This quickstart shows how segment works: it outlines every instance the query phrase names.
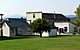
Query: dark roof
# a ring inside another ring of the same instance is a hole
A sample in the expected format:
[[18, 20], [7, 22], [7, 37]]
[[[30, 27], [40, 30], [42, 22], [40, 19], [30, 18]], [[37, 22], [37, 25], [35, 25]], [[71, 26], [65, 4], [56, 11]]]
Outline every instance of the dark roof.
[[43, 18], [50, 20], [53, 20], [55, 22], [70, 22], [70, 19], [61, 14], [51, 13], [43, 13]]
[[9, 18], [5, 20], [6, 21], [3, 21], [7, 23], [9, 27], [19, 27], [24, 28], [28, 28], [29, 25], [26, 21], [26, 19], [14, 18]]

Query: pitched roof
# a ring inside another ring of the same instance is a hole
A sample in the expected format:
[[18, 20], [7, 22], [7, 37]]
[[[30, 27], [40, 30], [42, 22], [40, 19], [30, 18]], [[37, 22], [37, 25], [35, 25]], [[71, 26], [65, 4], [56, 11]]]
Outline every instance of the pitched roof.
[[26, 21], [26, 19], [14, 18], [9, 18], [6, 20], [5, 21], [8, 25], [10, 27], [19, 27], [24, 28], [28, 28], [29, 25]]
[[54, 20], [54, 22], [70, 22], [70, 19], [61, 14], [51, 13], [43, 13], [43, 18], [50, 20]]

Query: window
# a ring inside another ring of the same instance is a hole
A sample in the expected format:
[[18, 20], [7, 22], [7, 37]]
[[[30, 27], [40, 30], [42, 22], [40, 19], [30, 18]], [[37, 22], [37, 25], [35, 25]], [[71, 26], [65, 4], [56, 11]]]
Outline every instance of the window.
[[60, 28], [59, 31], [59, 33], [64, 33], [63, 28]]
[[10, 30], [11, 34], [12, 34], [16, 33], [14, 32], [14, 28], [11, 28]]
[[57, 29], [58, 32], [58, 27], [56, 27]]
[[64, 32], [67, 32], [67, 27], [64, 27]]
[[35, 18], [35, 14], [33, 14], [33, 18]]
[[74, 27], [74, 32], [77, 32], [77, 27]]
[[24, 32], [24, 29], [20, 28], [18, 28], [18, 31], [19, 33]]

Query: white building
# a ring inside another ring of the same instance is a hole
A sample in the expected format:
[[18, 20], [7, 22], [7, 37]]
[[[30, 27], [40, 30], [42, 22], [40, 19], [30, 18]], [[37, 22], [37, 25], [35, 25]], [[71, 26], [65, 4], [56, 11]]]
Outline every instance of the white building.
[[3, 28], [3, 36], [7, 36], [7, 37], [20, 35], [30, 35], [30, 31], [29, 33], [28, 30], [29, 25], [26, 21], [26, 19], [14, 18], [8, 18], [8, 19], [4, 21], [2, 28]]
[[[39, 12], [27, 12], [27, 21], [29, 24], [35, 20], [39, 18], [42, 19], [43, 17], [42, 16], [42, 12], [41, 11]], [[42, 36], [52, 36], [57, 35], [57, 29], [55, 28], [50, 31], [52, 32], [44, 32], [43, 31]], [[35, 33], [33, 34], [35, 35], [39, 35], [41, 34]]]
[[55, 22], [54, 24], [57, 28], [58, 26], [57, 35], [74, 35], [72, 33], [76, 31], [77, 31], [77, 26], [73, 24], [70, 22]]
[[38, 12], [26, 12], [27, 16], [27, 22], [30, 23], [39, 18], [44, 19], [45, 19], [51, 23], [51, 24], [56, 26], [57, 28], [57, 35], [73, 35], [71, 33], [75, 31], [76, 31], [77, 26], [70, 22], [70, 19], [61, 14], [51, 13], [44, 13], [40, 11]]

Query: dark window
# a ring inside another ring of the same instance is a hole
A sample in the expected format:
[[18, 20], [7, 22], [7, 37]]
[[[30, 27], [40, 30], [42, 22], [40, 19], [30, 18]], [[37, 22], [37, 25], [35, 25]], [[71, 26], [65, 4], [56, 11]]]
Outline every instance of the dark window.
[[33, 14], [33, 18], [35, 18], [35, 14]]
[[64, 33], [63, 28], [60, 28], [59, 31], [59, 33]]
[[56, 27], [57, 29], [58, 32], [58, 27]]
[[64, 33], [63, 28], [62, 29], [62, 33]]
[[14, 28], [11, 28], [10, 30], [11, 34], [12, 34], [16, 33], [14, 32]]
[[67, 27], [64, 27], [64, 32], [67, 32]]

